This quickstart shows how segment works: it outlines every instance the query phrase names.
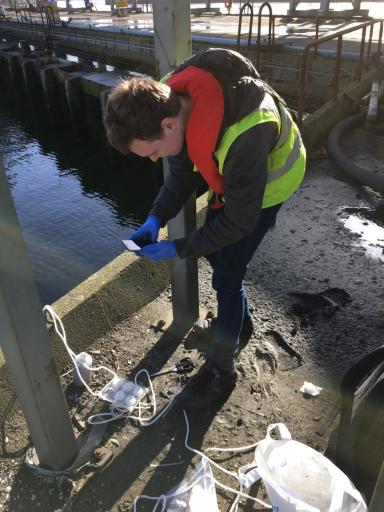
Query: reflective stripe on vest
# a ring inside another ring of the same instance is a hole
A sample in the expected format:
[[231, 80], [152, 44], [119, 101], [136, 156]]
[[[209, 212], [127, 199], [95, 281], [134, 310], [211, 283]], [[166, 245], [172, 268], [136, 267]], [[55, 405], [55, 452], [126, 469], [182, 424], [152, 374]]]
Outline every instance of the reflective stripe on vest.
[[227, 128], [221, 140], [220, 145], [215, 154], [218, 164], [219, 173], [222, 174], [226, 156], [233, 142], [243, 133], [249, 129], [261, 123], [270, 122], [276, 123], [278, 132], [278, 139], [273, 149], [268, 156], [267, 173], [267, 183], [263, 198], [262, 208], [271, 207], [284, 201], [290, 197], [298, 187], [304, 176], [306, 155], [297, 126], [293, 121], [289, 113], [283, 105], [279, 108], [270, 94], [266, 93], [264, 98], [258, 109], [252, 112], [238, 122]]

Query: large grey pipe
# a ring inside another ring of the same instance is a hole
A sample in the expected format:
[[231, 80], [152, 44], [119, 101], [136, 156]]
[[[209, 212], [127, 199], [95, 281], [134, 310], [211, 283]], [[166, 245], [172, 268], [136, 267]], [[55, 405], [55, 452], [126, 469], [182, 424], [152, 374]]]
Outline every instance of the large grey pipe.
[[328, 152], [332, 160], [347, 174], [361, 185], [366, 185], [379, 192], [384, 194], [384, 174], [377, 174], [373, 171], [357, 165], [343, 153], [340, 145], [343, 135], [350, 129], [363, 123], [367, 112], [363, 112], [346, 118], [335, 126], [329, 134], [327, 146]]

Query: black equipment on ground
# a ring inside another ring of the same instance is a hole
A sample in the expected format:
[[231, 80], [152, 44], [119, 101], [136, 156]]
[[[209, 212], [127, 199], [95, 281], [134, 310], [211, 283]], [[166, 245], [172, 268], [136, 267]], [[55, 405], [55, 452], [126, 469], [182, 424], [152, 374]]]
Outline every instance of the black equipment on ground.
[[175, 373], [183, 375], [192, 372], [196, 365], [195, 364], [190, 357], [185, 357], [173, 365], [173, 367], [167, 370], [166, 370], [149, 375], [151, 376], [151, 378], [164, 375], [171, 373]]

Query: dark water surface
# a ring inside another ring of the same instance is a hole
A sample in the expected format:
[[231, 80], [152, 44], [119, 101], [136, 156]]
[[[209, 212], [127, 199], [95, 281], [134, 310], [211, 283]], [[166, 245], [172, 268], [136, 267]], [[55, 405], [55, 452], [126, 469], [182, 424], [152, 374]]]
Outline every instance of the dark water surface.
[[161, 170], [151, 162], [133, 157], [123, 157], [103, 143], [102, 139], [89, 134], [86, 128], [81, 129], [63, 120], [59, 114], [49, 116], [32, 103], [21, 104], [18, 97], [11, 100], [0, 98], [0, 157], [3, 161], [39, 291], [42, 304], [51, 303], [57, 299], [122, 252], [121, 239], [126, 238], [144, 219], [161, 182]]

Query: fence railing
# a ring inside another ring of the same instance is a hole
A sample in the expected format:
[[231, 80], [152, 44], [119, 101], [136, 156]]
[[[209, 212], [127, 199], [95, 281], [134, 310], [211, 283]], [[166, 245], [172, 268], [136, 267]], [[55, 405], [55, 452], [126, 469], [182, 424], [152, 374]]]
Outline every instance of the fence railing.
[[[260, 7], [257, 15], [258, 19], [257, 46], [256, 45], [257, 53], [257, 65], [259, 68], [260, 61], [261, 39], [261, 23], [263, 17], [268, 17], [268, 40], [267, 49], [272, 50], [275, 38], [275, 17], [272, 13], [272, 8], [269, 2], [264, 2]], [[249, 51], [251, 48], [253, 25], [254, 12], [252, 2], [247, 2], [242, 5], [240, 9], [237, 40], [237, 50], [240, 51], [242, 33], [243, 15], [249, 15], [249, 22], [247, 38], [247, 50]], [[264, 8], [267, 8], [268, 14], [264, 16], [263, 12]]]
[[[333, 41], [337, 42], [335, 63], [333, 79], [333, 99], [336, 100], [339, 92], [341, 62], [342, 54], [343, 36], [360, 30], [361, 34], [359, 55], [356, 67], [354, 79], [360, 82], [364, 63], [365, 62], [379, 66], [383, 32], [383, 20], [374, 19], [359, 23], [355, 26], [344, 28], [327, 35], [325, 35], [310, 42], [304, 47], [300, 65], [299, 78], [298, 117], [299, 122], [302, 123], [305, 105], [305, 91], [307, 80], [308, 64], [309, 56], [312, 49], [317, 50], [319, 46], [327, 42]], [[372, 50], [373, 30], [375, 25], [379, 25], [379, 32], [376, 51], [373, 55]], [[369, 29], [368, 45], [366, 39], [367, 31]], [[367, 43], [367, 51], [365, 49]]]

